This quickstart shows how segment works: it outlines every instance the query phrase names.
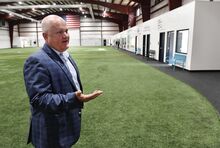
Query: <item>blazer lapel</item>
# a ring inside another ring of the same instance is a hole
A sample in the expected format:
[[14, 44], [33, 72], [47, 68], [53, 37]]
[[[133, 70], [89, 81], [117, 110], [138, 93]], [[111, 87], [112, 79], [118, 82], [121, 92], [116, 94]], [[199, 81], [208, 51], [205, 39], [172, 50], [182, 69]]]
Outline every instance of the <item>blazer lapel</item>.
[[[67, 77], [71, 83], [73, 87], [77, 90], [77, 89], [73, 80], [72, 77], [71, 73], [69, 71], [63, 62], [57, 54], [46, 44], [45, 44], [42, 49], [42, 50], [46, 52], [51, 59], [55, 61], [54, 62], [58, 64], [64, 72]], [[78, 75], [78, 71], [76, 70], [77, 71], [77, 75]], [[80, 85], [81, 87], [81, 82]]]
[[80, 86], [82, 92], [83, 92], [83, 88], [82, 88], [80, 76], [78, 68], [75, 62], [69, 54], [69, 59], [71, 63], [74, 67], [76, 71], [77, 75], [77, 79]]

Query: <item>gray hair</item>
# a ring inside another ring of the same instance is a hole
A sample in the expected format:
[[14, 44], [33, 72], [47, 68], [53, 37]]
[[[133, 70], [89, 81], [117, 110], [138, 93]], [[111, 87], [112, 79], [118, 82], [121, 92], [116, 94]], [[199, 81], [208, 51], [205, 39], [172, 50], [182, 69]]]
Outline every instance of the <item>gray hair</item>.
[[41, 22], [42, 32], [45, 33], [50, 29], [53, 24], [54, 21], [61, 21], [65, 22], [65, 20], [61, 17], [57, 15], [49, 15], [45, 17], [44, 17], [42, 21]]

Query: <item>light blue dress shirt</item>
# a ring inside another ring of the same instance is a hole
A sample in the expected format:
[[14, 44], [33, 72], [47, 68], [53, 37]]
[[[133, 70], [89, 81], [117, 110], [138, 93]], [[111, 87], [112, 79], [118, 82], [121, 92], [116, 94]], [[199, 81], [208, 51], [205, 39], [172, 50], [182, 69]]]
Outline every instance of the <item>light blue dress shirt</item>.
[[76, 86], [77, 90], [80, 90], [80, 86], [78, 81], [77, 78], [77, 74], [75, 69], [71, 62], [70, 63], [69, 57], [69, 53], [67, 51], [61, 52], [57, 51], [54, 49], [53, 49], [59, 56], [62, 60], [67, 68], [70, 72], [72, 76], [72, 78]]

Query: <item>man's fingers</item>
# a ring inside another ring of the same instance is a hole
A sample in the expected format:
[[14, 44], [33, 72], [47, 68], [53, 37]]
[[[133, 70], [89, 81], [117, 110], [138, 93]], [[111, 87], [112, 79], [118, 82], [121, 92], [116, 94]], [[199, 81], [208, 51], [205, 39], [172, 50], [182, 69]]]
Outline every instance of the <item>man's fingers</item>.
[[99, 90], [92, 91], [94, 92], [90, 94], [81, 94], [83, 93], [79, 90], [75, 92], [75, 94], [79, 100], [84, 101], [82, 102], [87, 102], [93, 99], [94, 99], [103, 93], [103, 91]]
[[103, 93], [104, 92], [100, 90], [96, 90], [92, 93], [94, 94], [98, 94], [99, 95]]
[[79, 90], [75, 92], [76, 96], [78, 96], [78, 97], [82, 94], [81, 90]]

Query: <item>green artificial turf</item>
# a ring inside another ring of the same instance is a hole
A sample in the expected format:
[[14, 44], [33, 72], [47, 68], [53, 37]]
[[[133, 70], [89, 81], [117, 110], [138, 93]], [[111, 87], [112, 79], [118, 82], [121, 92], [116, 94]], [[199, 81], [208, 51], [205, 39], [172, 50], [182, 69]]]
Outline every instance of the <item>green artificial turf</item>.
[[[220, 148], [220, 125], [219, 116], [216, 111], [207, 100], [191, 87], [123, 53], [108, 47], [72, 47], [69, 51], [77, 63], [81, 74], [81, 78], [84, 88], [84, 93], [89, 93], [96, 89], [100, 89], [104, 91], [103, 95], [90, 102], [86, 103], [83, 111], [82, 120], [82, 129], [80, 139], [74, 148]], [[24, 60], [33, 52], [37, 50], [33, 48], [27, 48], [23, 49], [19, 48], [17, 49], [1, 49], [0, 52], [0, 116], [0, 148], [18, 148], [33, 147], [30, 145], [26, 146], [26, 139], [29, 123], [29, 119], [30, 113], [28, 100], [24, 86], [23, 77], [23, 66]]]

